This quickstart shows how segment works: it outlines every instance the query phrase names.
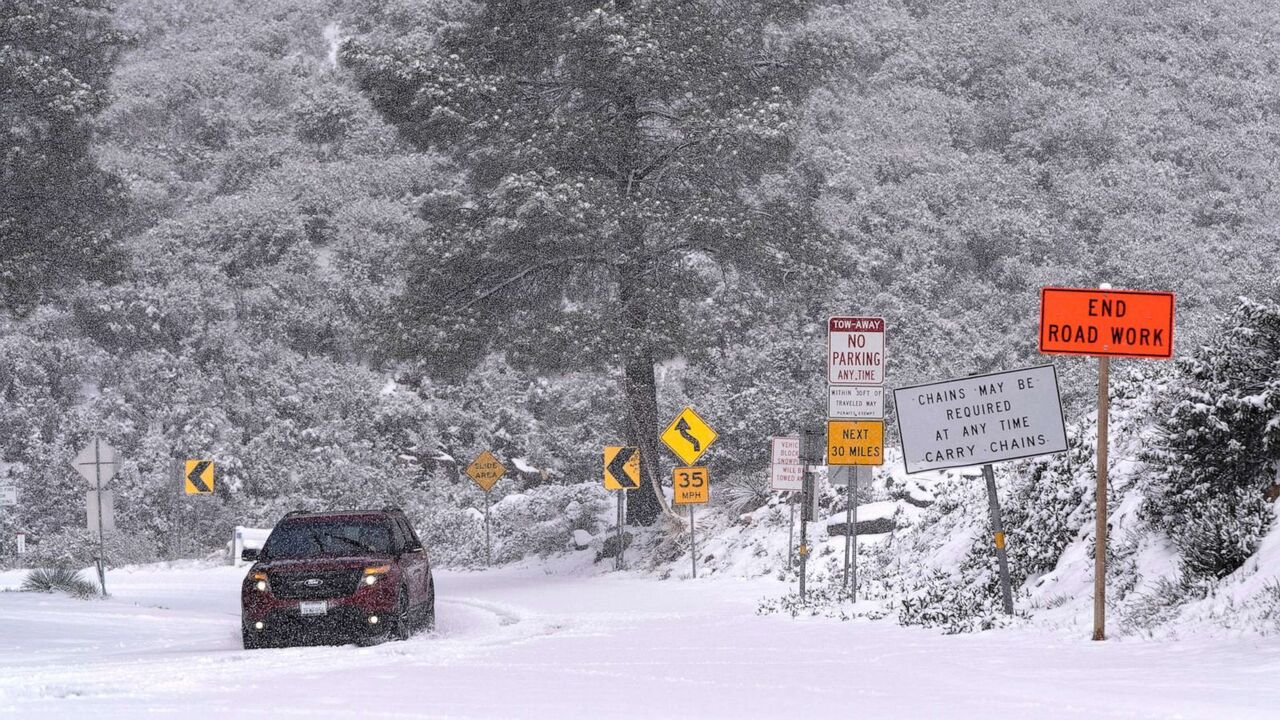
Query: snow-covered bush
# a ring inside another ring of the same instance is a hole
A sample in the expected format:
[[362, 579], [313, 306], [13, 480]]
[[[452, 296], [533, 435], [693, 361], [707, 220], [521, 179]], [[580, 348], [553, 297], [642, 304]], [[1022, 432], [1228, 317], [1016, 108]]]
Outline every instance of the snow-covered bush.
[[[95, 562], [99, 548], [97, 535], [84, 528], [68, 528], [35, 538], [27, 544], [28, 553], [22, 558], [24, 564], [42, 567], [85, 567]], [[105, 557], [109, 568], [154, 561], [158, 556], [158, 548], [154, 537], [145, 532], [132, 532], [118, 531], [105, 534], [104, 542]]]
[[[457, 508], [437, 507], [426, 513], [423, 522], [413, 522], [420, 538], [428, 550], [432, 563], [441, 566], [471, 566], [485, 563], [483, 521], [473, 513]], [[411, 520], [417, 519], [411, 514]]]
[[495, 562], [510, 562], [533, 556], [544, 556], [572, 548], [574, 530], [584, 530], [594, 535], [599, 529], [599, 516], [607, 511], [610, 498], [599, 484], [589, 482], [572, 485], [545, 485], [532, 488], [523, 493], [506, 496], [491, 508], [491, 518]]
[[951, 574], [936, 568], [924, 576], [912, 576], [898, 605], [898, 620], [901, 624], [937, 628], [948, 634], [986, 630], [1007, 625], [1014, 618], [1004, 613], [999, 595], [998, 577], [990, 572], [977, 571], [977, 563], [968, 563], [960, 570], [962, 578], [968, 578], [970, 582], [957, 582], [957, 578]]
[[1151, 467], [1142, 514], [1154, 527], [1168, 535], [1181, 552], [1185, 571], [1192, 577], [1222, 578], [1240, 567], [1256, 549], [1274, 518], [1264, 494], [1276, 480], [1276, 469], [1280, 462], [1280, 305], [1242, 300], [1216, 338], [1194, 355], [1178, 360], [1181, 376], [1169, 393], [1167, 418], [1159, 424], [1158, 440], [1144, 458]]
[[1010, 573], [1016, 584], [1053, 568], [1064, 550], [1076, 536], [1082, 526], [1092, 521], [1093, 498], [1089, 491], [1096, 483], [1096, 469], [1092, 460], [1096, 444], [1096, 422], [1073, 425], [1068, 434], [1068, 452], [1036, 459], [1024, 471], [1014, 471], [1008, 492], [1003, 499], [1003, 516], [1008, 546]]
[[51, 593], [56, 591], [64, 592], [73, 597], [85, 599], [94, 596], [98, 591], [98, 586], [81, 576], [78, 570], [64, 566], [49, 568], [38, 568], [28, 573], [21, 586], [21, 590], [25, 592], [38, 592]]

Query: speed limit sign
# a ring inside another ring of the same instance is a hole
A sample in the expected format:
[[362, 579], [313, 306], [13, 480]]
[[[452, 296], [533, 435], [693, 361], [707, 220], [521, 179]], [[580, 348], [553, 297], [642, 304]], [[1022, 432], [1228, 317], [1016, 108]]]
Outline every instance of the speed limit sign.
[[706, 467], [675, 467], [673, 471], [674, 504], [678, 505], [689, 504], [706, 504], [709, 500], [709, 475]]

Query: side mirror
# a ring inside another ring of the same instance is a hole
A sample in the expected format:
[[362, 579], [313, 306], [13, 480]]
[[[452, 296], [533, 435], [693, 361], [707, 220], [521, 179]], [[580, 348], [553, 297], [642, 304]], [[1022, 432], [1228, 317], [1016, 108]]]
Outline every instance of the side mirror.
[[251, 548], [243, 548], [241, 554], [241, 560], [249, 562], [255, 562], [259, 559], [260, 551], [259, 549]]

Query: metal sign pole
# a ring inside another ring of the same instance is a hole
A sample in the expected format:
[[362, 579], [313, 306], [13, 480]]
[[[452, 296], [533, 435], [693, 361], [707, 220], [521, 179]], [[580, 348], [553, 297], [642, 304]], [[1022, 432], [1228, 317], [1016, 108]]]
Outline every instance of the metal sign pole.
[[617, 553], [615, 565], [616, 570], [624, 570], [623, 548], [624, 534], [623, 527], [625, 520], [624, 500], [626, 493], [624, 490], [615, 490], [618, 494], [617, 501], [617, 519], [615, 524], [616, 528], [617, 546]]
[[790, 514], [788, 539], [787, 568], [788, 571], [795, 566], [795, 551], [794, 547], [795, 521], [796, 501], [794, 491], [789, 496]]
[[857, 598], [857, 508], [858, 497], [856, 477], [857, 471], [856, 467], [851, 474], [854, 477], [851, 479], [852, 497], [853, 497], [850, 529], [852, 553], [851, 576], [851, 594], [852, 600], [856, 602]]
[[1097, 451], [1096, 522], [1094, 604], [1094, 625], [1093, 640], [1099, 641], [1105, 640], [1105, 587], [1107, 531], [1107, 479], [1108, 445], [1109, 383], [1109, 357], [1099, 357]]
[[799, 549], [798, 549], [800, 565], [799, 584], [799, 594], [802, 601], [806, 598], [807, 558], [808, 554], [807, 541], [807, 523], [805, 519], [810, 501], [810, 476], [807, 455], [803, 467], [803, 488], [801, 501], [803, 505], [801, 509]]
[[95, 478], [97, 513], [98, 521], [99, 549], [97, 563], [100, 582], [101, 595], [106, 597], [105, 580], [105, 563], [104, 559], [105, 553], [104, 528], [102, 508], [102, 490], [100, 444], [99, 440], [95, 436], [94, 444]]
[[696, 530], [694, 505], [688, 505], [690, 524], [690, 531], [691, 535], [690, 540], [691, 546], [692, 578], [697, 579], [696, 545]]
[[848, 592], [850, 585], [851, 551], [854, 528], [853, 524], [854, 490], [854, 474], [851, 466], [844, 466], [839, 469], [846, 474], [846, 524], [843, 587]]
[[485, 495], [486, 502], [485, 505], [485, 531], [486, 553], [486, 566], [491, 566], [491, 546], [490, 523], [490, 494], [486, 490]]
[[1008, 567], [1006, 546], [1001, 513], [992, 464], [984, 464], [981, 469], [986, 482], [992, 528], [997, 556], [1004, 609], [1006, 614], [1012, 615], [1014, 611], [1012, 598], [1011, 583]]

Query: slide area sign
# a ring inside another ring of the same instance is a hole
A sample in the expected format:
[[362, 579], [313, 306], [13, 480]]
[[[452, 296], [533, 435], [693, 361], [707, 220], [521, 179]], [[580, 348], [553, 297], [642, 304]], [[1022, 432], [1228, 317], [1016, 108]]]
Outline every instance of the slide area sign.
[[828, 382], [832, 385], [882, 385], [884, 381], [885, 321], [881, 317], [851, 317], [838, 316], [828, 318]]
[[1067, 443], [1055, 368], [1052, 364], [895, 389], [893, 393], [907, 474], [978, 465], [1067, 451]]
[[1114, 357], [1168, 359], [1172, 357], [1175, 295], [1169, 292], [1044, 287], [1041, 291], [1041, 315], [1039, 333], [1039, 349], [1041, 353]]

